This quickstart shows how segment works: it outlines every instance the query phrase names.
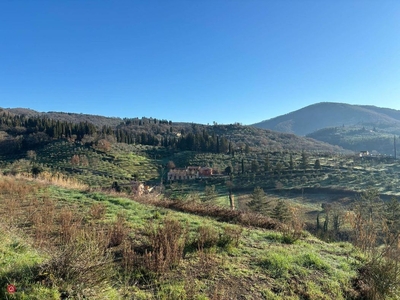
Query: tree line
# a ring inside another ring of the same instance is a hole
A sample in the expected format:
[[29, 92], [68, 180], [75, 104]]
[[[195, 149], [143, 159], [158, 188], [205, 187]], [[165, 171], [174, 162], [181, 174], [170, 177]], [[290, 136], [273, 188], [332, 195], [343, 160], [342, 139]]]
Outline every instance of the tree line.
[[[188, 150], [193, 151], [219, 153], [233, 153], [233, 149], [231, 144], [227, 139], [207, 130], [193, 132], [186, 132], [182, 129], [180, 133], [174, 132], [171, 121], [152, 119], [124, 119], [121, 125], [129, 126], [136, 125], [146, 127], [146, 130], [136, 130], [122, 126], [114, 129], [105, 125], [99, 128], [89, 122], [80, 122], [76, 123], [72, 122], [56, 120], [41, 116], [30, 116], [14, 115], [4, 112], [0, 116], [0, 129], [15, 137], [20, 136], [30, 137], [29, 140], [38, 134], [44, 134], [51, 139], [72, 139], [76, 141], [82, 141], [85, 136], [96, 136], [103, 139], [106, 136], [112, 136], [118, 143], [137, 144], [168, 147], [177, 150], [183, 151]], [[32, 146], [32, 142], [27, 143], [19, 138], [20, 149], [25, 149]], [[156, 126], [169, 126], [169, 130], [161, 130]], [[37, 143], [43, 142], [45, 139], [35, 139]]]

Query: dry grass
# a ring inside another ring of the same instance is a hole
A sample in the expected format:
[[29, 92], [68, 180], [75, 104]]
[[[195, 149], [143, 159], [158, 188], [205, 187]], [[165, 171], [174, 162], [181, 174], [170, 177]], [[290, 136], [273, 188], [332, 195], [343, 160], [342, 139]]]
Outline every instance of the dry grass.
[[161, 273], [177, 266], [183, 257], [183, 253], [187, 237], [187, 228], [183, 226], [180, 222], [174, 219], [168, 218], [164, 220], [163, 225], [155, 229], [153, 229], [150, 235], [151, 246], [151, 250], [145, 254], [145, 263], [148, 269], [157, 273]]
[[114, 265], [112, 253], [105, 250], [111, 237], [97, 224], [85, 223], [83, 217], [74, 206], [63, 206], [50, 199], [43, 191], [43, 183], [39, 181], [29, 181], [14, 177], [2, 177], [0, 181], [1, 200], [0, 205], [0, 212], [2, 219], [6, 218], [9, 226], [19, 228], [28, 234], [32, 241], [38, 248], [47, 253], [48, 259], [41, 267], [40, 281], [45, 285], [56, 287], [66, 297], [71, 297], [75, 299], [91, 298], [95, 295], [100, 295], [102, 291], [110, 286], [110, 279], [114, 273]]
[[115, 271], [113, 262], [113, 258], [110, 252], [105, 251], [104, 240], [95, 233], [86, 230], [82, 230], [74, 236], [69, 238], [68, 242], [61, 245], [56, 251], [51, 253], [50, 258], [46, 263], [41, 266], [41, 273], [43, 274], [48, 285], [57, 286], [64, 297], [69, 297], [75, 299], [91, 298], [99, 295], [107, 289]]
[[77, 210], [69, 207], [63, 207], [59, 213], [59, 229], [61, 244], [67, 244], [73, 240], [77, 236], [82, 225], [82, 221], [83, 217], [76, 213]]
[[90, 207], [89, 214], [94, 220], [101, 220], [105, 217], [107, 209], [105, 205], [101, 203], [95, 203]]
[[125, 216], [122, 214], [118, 214], [115, 222], [109, 226], [108, 233], [108, 247], [115, 247], [121, 245], [123, 242], [127, 237], [129, 232], [129, 228], [127, 227], [126, 220]]
[[179, 266], [184, 254], [184, 249], [188, 234], [186, 226], [182, 225], [179, 221], [167, 217], [160, 226], [151, 228], [148, 237], [148, 242], [136, 243], [139, 241], [132, 239], [125, 239], [122, 245], [122, 251], [121, 266], [124, 273], [127, 278], [126, 280], [131, 284], [139, 282], [146, 285], [154, 280], [154, 278], [167, 278], [171, 271], [175, 269]]
[[34, 180], [41, 183], [50, 184], [66, 188], [81, 190], [88, 190], [89, 186], [72, 177], [66, 175], [61, 173], [42, 172], [38, 176], [34, 176], [31, 174], [19, 173], [14, 176], [17, 178], [27, 179], [30, 180]]

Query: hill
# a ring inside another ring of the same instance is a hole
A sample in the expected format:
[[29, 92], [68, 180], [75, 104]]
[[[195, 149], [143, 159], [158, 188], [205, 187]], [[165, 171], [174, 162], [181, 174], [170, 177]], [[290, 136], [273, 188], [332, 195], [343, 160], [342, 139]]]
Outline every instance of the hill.
[[367, 150], [371, 152], [388, 155], [394, 155], [393, 136], [400, 134], [400, 111], [392, 109], [372, 106], [354, 105], [339, 103], [318, 103], [278, 117], [252, 125], [258, 128], [267, 128], [283, 132], [288, 132], [308, 137], [347, 149], [354, 151]]
[[254, 127], [275, 130], [275, 131], [291, 133], [303, 136], [324, 128], [346, 126], [374, 126], [380, 129], [385, 129], [386, 132], [400, 134], [400, 111], [386, 108], [382, 108], [371, 106], [353, 105], [342, 103], [335, 103], [323, 102], [308, 106], [290, 113], [267, 120], [253, 124]]
[[[63, 299], [67, 298], [112, 299], [379, 299], [394, 299], [398, 296], [400, 251], [392, 248], [400, 228], [399, 188], [397, 174], [400, 168], [399, 161], [386, 157], [362, 157], [330, 153], [343, 150], [312, 139], [237, 124], [208, 126], [147, 118], [123, 119], [116, 125], [95, 125], [84, 118], [73, 122], [41, 116], [4, 111], [0, 115], [0, 251], [5, 259], [0, 260], [0, 285], [14, 284], [17, 288], [16, 299]], [[179, 168], [190, 166], [211, 166], [215, 174], [190, 180], [167, 180], [167, 169], [171, 161]], [[136, 189], [138, 181], [147, 189], [142, 194]], [[3, 288], [0, 298], [11, 298]]]
[[181, 150], [224, 153], [237, 150], [248, 146], [255, 149], [276, 151], [280, 150], [340, 152], [344, 150], [309, 138], [299, 137], [292, 134], [285, 134], [238, 124], [222, 125], [206, 125], [190, 123], [181, 123], [151, 118], [136, 118], [124, 119], [82, 114], [55, 112], [41, 113], [26, 109], [20, 108], [16, 109], [3, 109], [1, 113], [0, 126], [0, 153], [6, 151], [14, 153], [18, 150], [28, 151], [47, 142], [64, 139], [86, 143], [94, 143], [101, 139], [131, 144], [137, 144], [168, 147]]

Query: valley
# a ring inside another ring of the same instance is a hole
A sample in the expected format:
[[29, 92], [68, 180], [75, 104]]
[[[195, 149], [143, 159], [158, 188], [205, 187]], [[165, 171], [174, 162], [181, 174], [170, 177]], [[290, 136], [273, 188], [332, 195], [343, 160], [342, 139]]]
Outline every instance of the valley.
[[[86, 121], [70, 122], [36, 117], [3, 113], [0, 146], [1, 189], [0, 204], [3, 260], [0, 275], [1, 286], [12, 284], [17, 287], [16, 299], [60, 299], [86, 297], [92, 299], [254, 299], [370, 299], [378, 295], [395, 299], [398, 289], [385, 289], [369, 274], [389, 276], [391, 284], [397, 281], [397, 251], [388, 251], [400, 232], [399, 176], [400, 162], [392, 156], [353, 151], [302, 137], [249, 127], [238, 124], [212, 126], [145, 119], [124, 120], [117, 126], [105, 123], [100, 127]], [[212, 172], [186, 179], [168, 178], [168, 172], [189, 167], [194, 171], [206, 166]], [[143, 184], [143, 192], [138, 193], [137, 184]], [[3, 288], [3, 297], [11, 297]]]

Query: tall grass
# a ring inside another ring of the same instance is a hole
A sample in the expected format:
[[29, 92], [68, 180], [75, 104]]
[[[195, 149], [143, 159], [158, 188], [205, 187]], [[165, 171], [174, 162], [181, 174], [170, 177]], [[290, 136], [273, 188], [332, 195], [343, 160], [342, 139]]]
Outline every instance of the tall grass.
[[45, 171], [35, 176], [29, 173], [19, 173], [15, 175], [15, 178], [34, 180], [38, 182], [55, 185], [58, 186], [68, 188], [80, 190], [85, 190], [90, 189], [88, 185], [73, 177], [66, 175], [62, 173], [56, 172], [54, 173]]

